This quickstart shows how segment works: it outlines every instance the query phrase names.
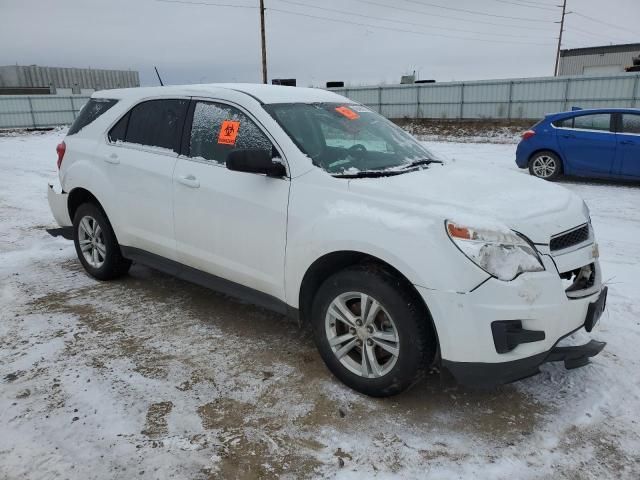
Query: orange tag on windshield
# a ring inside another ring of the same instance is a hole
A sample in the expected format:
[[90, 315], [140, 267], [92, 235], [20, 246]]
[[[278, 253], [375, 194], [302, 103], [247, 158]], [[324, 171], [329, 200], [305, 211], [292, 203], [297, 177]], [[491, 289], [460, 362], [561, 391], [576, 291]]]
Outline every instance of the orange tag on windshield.
[[222, 124], [220, 130], [218, 138], [218, 144], [231, 145], [235, 145], [237, 135], [239, 130], [240, 122], [238, 121], [225, 120]]
[[354, 120], [359, 118], [359, 114], [349, 108], [345, 106], [339, 106], [341, 107], [336, 107], [335, 110], [336, 111], [345, 117], [350, 120]]

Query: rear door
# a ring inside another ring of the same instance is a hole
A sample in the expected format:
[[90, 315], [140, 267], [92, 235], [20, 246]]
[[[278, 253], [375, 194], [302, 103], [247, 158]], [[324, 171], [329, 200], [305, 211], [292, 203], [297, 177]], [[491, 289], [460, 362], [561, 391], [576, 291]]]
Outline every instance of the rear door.
[[616, 134], [618, 147], [617, 146], [618, 169], [618, 173], [625, 176], [640, 177], [640, 114], [622, 113], [618, 131]]
[[554, 123], [557, 129], [557, 138], [561, 152], [565, 162], [565, 172], [571, 174], [612, 174], [616, 148], [616, 136], [612, 127], [612, 115], [608, 113], [593, 113], [589, 114], [579, 115]]
[[288, 178], [272, 178], [262, 175], [228, 170], [225, 163], [227, 154], [234, 149], [263, 149], [272, 152], [273, 140], [259, 124], [246, 112], [235, 106], [221, 102], [194, 101], [191, 108], [192, 128], [186, 132], [183, 148], [175, 169], [173, 188], [175, 229], [179, 262], [279, 299], [284, 299], [284, 269], [288, 202], [290, 182]]
[[108, 165], [104, 170], [118, 190], [113, 192], [116, 202], [119, 221], [117, 235], [121, 245], [133, 247], [171, 259], [175, 259], [175, 239], [173, 228], [172, 176], [178, 154], [184, 122], [188, 106], [189, 99], [153, 99], [137, 104], [113, 126], [108, 135], [108, 140], [101, 153], [102, 160]]

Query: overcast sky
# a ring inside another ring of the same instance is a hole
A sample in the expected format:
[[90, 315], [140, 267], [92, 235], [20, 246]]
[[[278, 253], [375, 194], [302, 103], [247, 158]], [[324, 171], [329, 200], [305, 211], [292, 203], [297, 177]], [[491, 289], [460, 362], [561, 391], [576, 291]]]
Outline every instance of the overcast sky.
[[[552, 75], [560, 14], [559, 0], [265, 0], [269, 78], [297, 78], [300, 86], [323, 86], [327, 80], [342, 80], [350, 84], [398, 83], [400, 75], [416, 70], [420, 78], [444, 81]], [[261, 82], [258, 0], [179, 0], [198, 4], [162, 2], [158, 0], [0, 0], [0, 65], [9, 64], [128, 69], [139, 70], [142, 85], [157, 84], [152, 66], [157, 65], [166, 84], [230, 81]], [[563, 48], [640, 42], [640, 0], [568, 0], [568, 11]], [[235, 6], [212, 6], [203, 3]]]

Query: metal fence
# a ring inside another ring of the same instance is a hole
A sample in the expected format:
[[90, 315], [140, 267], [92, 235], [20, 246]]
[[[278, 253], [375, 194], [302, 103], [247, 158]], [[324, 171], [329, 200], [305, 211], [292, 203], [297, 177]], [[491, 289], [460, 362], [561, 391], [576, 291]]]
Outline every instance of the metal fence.
[[548, 77], [403, 85], [335, 88], [330, 90], [366, 105], [389, 118], [495, 119], [537, 119], [549, 113], [569, 110], [573, 107], [590, 108], [617, 107], [640, 107], [640, 74], [627, 73], [607, 76], [582, 76]]
[[28, 96], [0, 96], [0, 128], [40, 128], [71, 124], [75, 119], [79, 111], [90, 97], [77, 95], [71, 96], [36, 95]]

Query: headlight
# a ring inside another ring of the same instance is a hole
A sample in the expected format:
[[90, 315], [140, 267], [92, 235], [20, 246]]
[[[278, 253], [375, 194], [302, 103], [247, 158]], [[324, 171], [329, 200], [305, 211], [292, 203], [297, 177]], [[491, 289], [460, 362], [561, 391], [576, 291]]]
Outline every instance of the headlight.
[[583, 211], [588, 223], [591, 223], [590, 210], [585, 201], [583, 199], [583, 208], [582, 206]]
[[471, 261], [491, 275], [503, 281], [511, 281], [522, 272], [535, 272], [544, 270], [541, 260], [533, 247], [517, 233], [510, 230], [502, 231], [464, 226], [446, 220], [446, 229], [450, 238], [454, 243]]

